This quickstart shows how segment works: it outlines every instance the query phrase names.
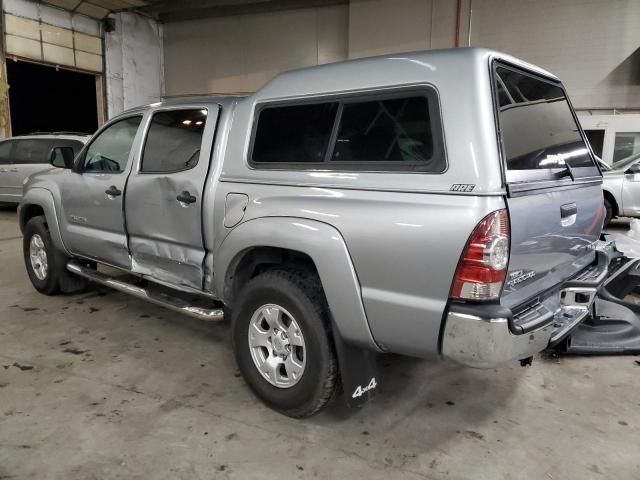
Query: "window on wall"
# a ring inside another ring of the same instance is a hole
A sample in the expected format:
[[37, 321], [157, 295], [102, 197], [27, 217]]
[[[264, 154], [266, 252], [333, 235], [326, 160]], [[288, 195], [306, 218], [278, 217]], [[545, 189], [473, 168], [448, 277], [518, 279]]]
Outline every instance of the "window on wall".
[[385, 171], [390, 170], [403, 170], [442, 173], [446, 168], [446, 164], [437, 108], [435, 92], [399, 95], [382, 95], [376, 98], [346, 98], [328, 102], [299, 105], [269, 106], [259, 111], [251, 159], [257, 167], [267, 168], [279, 164], [284, 168], [302, 168]]
[[614, 163], [637, 153], [640, 153], [640, 132], [617, 132], [615, 138], [613, 161]]
[[190, 109], [186, 110], [174, 110], [154, 113], [145, 144], [142, 161], [141, 172], [176, 172], [192, 168], [198, 163], [203, 133], [207, 117], [207, 111], [202, 109]]

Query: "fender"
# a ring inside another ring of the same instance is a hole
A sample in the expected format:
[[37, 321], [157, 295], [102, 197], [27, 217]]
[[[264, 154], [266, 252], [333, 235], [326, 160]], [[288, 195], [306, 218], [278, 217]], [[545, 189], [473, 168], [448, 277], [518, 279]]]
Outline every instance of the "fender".
[[307, 254], [313, 261], [318, 271], [331, 313], [332, 330], [346, 403], [351, 407], [361, 407], [375, 396], [378, 384], [375, 352], [381, 350], [373, 338], [366, 316], [362, 300], [360, 285], [345, 243], [338, 230], [327, 224], [313, 220], [293, 217], [261, 217], [241, 223], [224, 239], [218, 250], [215, 260], [215, 271], [224, 273], [214, 275], [214, 286], [219, 297], [223, 299], [224, 285], [228, 270], [236, 258], [249, 248], [263, 246], [289, 249]]
[[338, 230], [328, 224], [303, 218], [289, 217], [261, 217], [243, 222], [232, 231], [223, 241], [216, 253], [215, 262], [214, 290], [218, 298], [224, 298], [224, 284], [229, 269], [235, 259], [247, 249], [260, 246], [290, 249], [307, 254], [315, 263], [330, 309], [342, 338], [346, 341], [360, 347], [381, 351], [371, 333], [364, 309], [359, 281], [345, 243]]
[[26, 191], [18, 207], [18, 215], [21, 232], [24, 232], [24, 228], [26, 224], [26, 207], [32, 205], [36, 205], [42, 208], [44, 212], [53, 243], [60, 250], [71, 256], [64, 244], [61, 233], [54, 199], [52, 193], [47, 189], [39, 187], [29, 187]]

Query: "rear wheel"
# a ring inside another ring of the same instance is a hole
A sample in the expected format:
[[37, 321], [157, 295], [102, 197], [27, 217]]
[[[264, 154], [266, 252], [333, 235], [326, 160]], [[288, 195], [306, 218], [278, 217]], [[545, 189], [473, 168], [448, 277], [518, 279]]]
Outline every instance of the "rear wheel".
[[338, 367], [328, 327], [328, 314], [323, 294], [318, 281], [301, 272], [280, 270], [262, 273], [250, 280], [240, 294], [233, 316], [232, 334], [237, 363], [244, 378], [256, 395], [267, 405], [283, 414], [297, 418], [308, 417], [320, 411], [331, 399], [336, 389], [338, 376]]
[[611, 204], [609, 200], [605, 197], [604, 200], [605, 214], [604, 227], [608, 226], [611, 221], [613, 217], [613, 209]]
[[35, 289], [46, 295], [54, 295], [61, 292], [74, 292], [84, 289], [87, 283], [84, 279], [73, 275], [66, 270], [67, 257], [54, 246], [44, 216], [38, 216], [30, 219], [25, 226], [23, 241], [23, 253], [25, 265], [28, 275]]

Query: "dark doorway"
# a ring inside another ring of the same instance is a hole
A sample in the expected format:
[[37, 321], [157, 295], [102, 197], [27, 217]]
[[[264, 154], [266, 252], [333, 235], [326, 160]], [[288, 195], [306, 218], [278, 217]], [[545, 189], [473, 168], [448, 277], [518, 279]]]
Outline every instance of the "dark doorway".
[[96, 80], [95, 75], [60, 69], [44, 65], [21, 61], [15, 61], [8, 59], [7, 64], [7, 71], [12, 132], [13, 136], [37, 132], [71, 131], [76, 132], [93, 133], [98, 127], [97, 115]]

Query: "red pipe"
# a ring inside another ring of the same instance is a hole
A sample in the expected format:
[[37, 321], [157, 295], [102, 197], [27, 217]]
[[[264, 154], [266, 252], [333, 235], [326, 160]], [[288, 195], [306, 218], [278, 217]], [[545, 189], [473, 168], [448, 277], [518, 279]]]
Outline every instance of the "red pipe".
[[455, 39], [454, 44], [455, 48], [459, 48], [459, 33], [460, 29], [461, 11], [461, 1], [463, 0], [457, 0], [456, 18], [455, 35]]

